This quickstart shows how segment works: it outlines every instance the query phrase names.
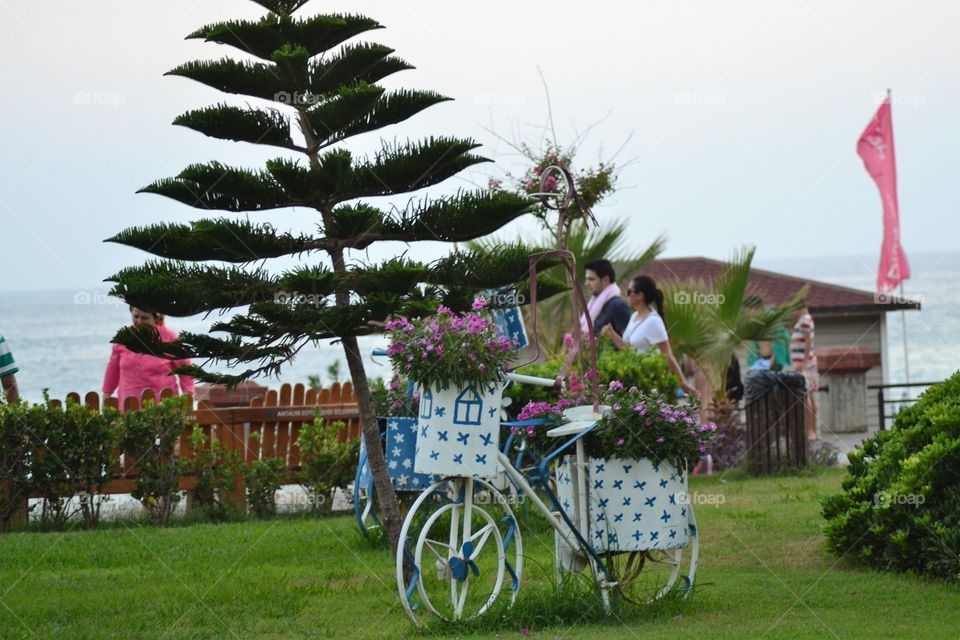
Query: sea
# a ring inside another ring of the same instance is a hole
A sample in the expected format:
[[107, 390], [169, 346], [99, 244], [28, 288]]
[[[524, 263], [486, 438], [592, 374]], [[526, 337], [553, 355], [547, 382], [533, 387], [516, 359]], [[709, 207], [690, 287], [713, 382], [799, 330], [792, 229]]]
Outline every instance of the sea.
[[[92, 287], [85, 289], [0, 292], [0, 335], [5, 336], [20, 369], [17, 378], [23, 396], [29, 401], [41, 401], [46, 391], [51, 398], [63, 398], [70, 392], [99, 391], [111, 348], [110, 339], [130, 318], [125, 304], [107, 295], [107, 289]], [[917, 381], [940, 381], [960, 369], [960, 251], [910, 254], [911, 278], [904, 283], [906, 297], [920, 299], [922, 310], [890, 313], [887, 321], [890, 382], [903, 382], [906, 378], [902, 322], [905, 317], [910, 380]], [[756, 259], [755, 267], [869, 291], [875, 290], [876, 257], [846, 256], [838, 257]], [[257, 380], [273, 389], [283, 382], [306, 383], [310, 375], [319, 375], [323, 384], [349, 378], [341, 346], [331, 340], [308, 346], [275, 377]], [[373, 356], [374, 349], [387, 346], [382, 336], [367, 336], [359, 339], [369, 376], [389, 376], [387, 358]], [[167, 325], [177, 331], [203, 332], [222, 316], [168, 318]], [[228, 371], [212, 366], [213, 371]]]

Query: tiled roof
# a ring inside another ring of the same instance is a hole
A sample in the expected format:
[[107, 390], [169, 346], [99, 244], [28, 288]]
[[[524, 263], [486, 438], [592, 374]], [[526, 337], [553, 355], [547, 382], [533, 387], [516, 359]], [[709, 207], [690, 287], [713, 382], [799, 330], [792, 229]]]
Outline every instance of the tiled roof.
[[[873, 293], [855, 289], [753, 268], [748, 282], [748, 293], [758, 296], [765, 304], [773, 306], [783, 304], [805, 284], [811, 285], [806, 300], [812, 314], [826, 314], [876, 313], [904, 309], [921, 309], [918, 302], [894, 300], [888, 301], [877, 301]], [[712, 283], [721, 272], [725, 264], [720, 261], [702, 257], [668, 258], [655, 260], [639, 272], [651, 276], [658, 284], [670, 282], [699, 282]], [[627, 284], [625, 279], [621, 284]]]

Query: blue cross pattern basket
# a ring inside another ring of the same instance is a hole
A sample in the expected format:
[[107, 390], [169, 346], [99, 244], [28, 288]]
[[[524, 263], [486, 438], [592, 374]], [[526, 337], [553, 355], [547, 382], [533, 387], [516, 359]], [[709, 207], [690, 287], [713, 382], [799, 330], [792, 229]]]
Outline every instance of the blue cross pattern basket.
[[418, 425], [418, 440], [415, 458], [415, 472], [448, 476], [492, 478], [497, 475], [500, 427], [500, 413], [503, 383], [471, 384], [459, 386], [450, 385], [446, 388], [428, 387], [421, 392]]
[[[386, 417], [385, 454], [389, 475], [396, 491], [419, 492], [424, 490], [439, 478], [428, 474], [416, 473], [413, 468], [417, 441], [417, 417]], [[358, 478], [358, 486], [367, 487], [372, 485], [372, 477], [369, 464], [362, 464]], [[361, 438], [360, 460], [366, 459], [366, 442]]]
[[[610, 552], [681, 548], [687, 546], [689, 539], [687, 481], [685, 474], [666, 461], [655, 464], [650, 459], [588, 458], [587, 489], [589, 497], [588, 515], [590, 527], [590, 541], [595, 550]], [[575, 491], [571, 457], [567, 456], [559, 462], [556, 470], [558, 499], [566, 512], [573, 513]]]

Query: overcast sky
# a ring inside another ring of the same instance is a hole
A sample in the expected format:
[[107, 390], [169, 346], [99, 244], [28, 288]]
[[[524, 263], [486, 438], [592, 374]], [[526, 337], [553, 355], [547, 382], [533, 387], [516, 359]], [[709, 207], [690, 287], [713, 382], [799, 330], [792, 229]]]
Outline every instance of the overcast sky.
[[[669, 238], [667, 255], [724, 257], [741, 244], [757, 244], [759, 258], [866, 255], [865, 269], [873, 269], [881, 238], [880, 197], [855, 152], [855, 143], [888, 86], [893, 88], [903, 241], [907, 253], [957, 251], [960, 239], [955, 190], [960, 158], [960, 45], [960, 4], [948, 2], [681, 2], [456, 2], [348, 2], [309, 2], [301, 14], [346, 11], [368, 14], [387, 27], [366, 37], [391, 46], [418, 69], [392, 76], [387, 85], [432, 89], [456, 98], [382, 134], [391, 139], [446, 134], [476, 137], [493, 160], [432, 192], [486, 184], [488, 176], [519, 169], [516, 156], [488, 130], [536, 144], [548, 110], [538, 67], [548, 82], [558, 138], [563, 144], [594, 122], [579, 159], [581, 166], [620, 151], [622, 189], [596, 213], [602, 221], [628, 216], [632, 241], [641, 247], [663, 231]], [[235, 55], [230, 48], [182, 39], [189, 31], [214, 20], [259, 17], [265, 10], [246, 0], [66, 1], [31, 2], [0, 0], [1, 119], [4, 129], [0, 166], [0, 290], [88, 287], [125, 266], [141, 263], [147, 255], [101, 241], [127, 226], [198, 218], [201, 213], [173, 201], [134, 191], [156, 179], [173, 175], [189, 163], [214, 160], [253, 168], [280, 151], [215, 140], [170, 124], [179, 113], [231, 98], [184, 78], [164, 77], [162, 73], [187, 60]], [[281, 210], [249, 216], [284, 229], [309, 230], [316, 220], [307, 210]], [[439, 256], [442, 245], [410, 247], [411, 257]], [[369, 152], [380, 138], [373, 133], [350, 148]], [[406, 249], [395, 245], [369, 254], [374, 259]]]

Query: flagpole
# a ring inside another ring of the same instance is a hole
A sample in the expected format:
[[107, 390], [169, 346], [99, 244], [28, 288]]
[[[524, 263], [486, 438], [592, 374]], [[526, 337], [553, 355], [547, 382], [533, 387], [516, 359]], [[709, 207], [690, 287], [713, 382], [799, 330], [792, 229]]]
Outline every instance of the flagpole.
[[[908, 385], [910, 382], [910, 376], [908, 356], [907, 328], [906, 319], [906, 310], [902, 308], [901, 313], [904, 359], [905, 381]], [[902, 304], [907, 302], [904, 294], [903, 280], [900, 283], [900, 296]]]
[[[910, 377], [908, 353], [908, 343], [906, 317], [906, 309], [901, 309], [902, 332], [904, 359], [904, 363], [905, 383], [910, 384]], [[902, 303], [906, 302], [904, 291], [903, 280], [899, 282], [900, 290], [900, 298]], [[887, 89], [887, 100], [892, 103], [892, 92], [890, 88]]]

